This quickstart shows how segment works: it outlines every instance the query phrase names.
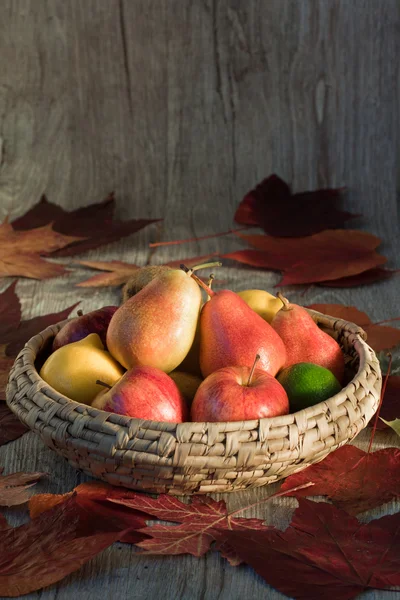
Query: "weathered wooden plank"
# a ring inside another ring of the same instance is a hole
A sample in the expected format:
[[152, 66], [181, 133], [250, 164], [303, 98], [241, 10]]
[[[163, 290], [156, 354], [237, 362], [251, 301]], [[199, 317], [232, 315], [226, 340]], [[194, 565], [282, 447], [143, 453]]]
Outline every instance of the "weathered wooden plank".
[[[353, 223], [382, 236], [391, 266], [398, 266], [399, 244], [395, 192], [399, 126], [398, 98], [399, 8], [397, 0], [310, 1], [206, 0], [199, 2], [176, 0], [42, 0], [2, 0], [0, 14], [0, 217], [20, 215], [44, 193], [52, 200], [70, 209], [99, 200], [114, 188], [119, 199], [119, 217], [165, 217], [163, 228], [151, 227], [112, 246], [90, 252], [84, 258], [128, 260], [142, 264], [216, 251], [225, 252], [241, 246], [233, 237], [160, 248], [150, 255], [146, 244], [160, 236], [166, 240], [225, 230], [231, 226], [234, 210], [244, 193], [273, 170], [292, 182], [296, 191], [316, 186], [348, 185], [347, 208], [364, 214], [366, 219]], [[117, 544], [60, 584], [25, 598], [97, 598], [106, 589], [109, 597], [185, 599], [282, 598], [249, 569], [229, 567], [216, 553], [199, 560], [189, 557], [139, 558], [130, 547]], [[61, 309], [81, 298], [84, 311], [118, 301], [118, 291], [73, 288], [87, 273], [81, 268], [67, 277], [45, 282], [19, 281], [17, 288], [26, 317]], [[48, 470], [50, 478], [38, 484], [40, 491], [65, 492], [86, 479], [43, 445], [34, 434], [30, 434], [0, 449], [0, 462], [8, 470]], [[311, 287], [303, 297], [297, 288], [284, 289], [293, 300], [303, 302], [329, 301], [355, 304], [376, 320], [398, 315], [398, 282], [394, 281], [352, 290], [336, 290]], [[274, 286], [279, 276], [257, 270], [223, 267], [219, 276], [235, 289]], [[245, 514], [262, 517], [281, 527], [287, 526], [294, 500], [259, 505]], [[276, 487], [223, 496], [232, 510], [262, 498]], [[399, 444], [394, 434], [377, 433], [377, 444]], [[368, 433], [362, 433], [356, 441], [365, 449]], [[381, 598], [381, 592], [371, 592], [364, 597]], [[370, 514], [384, 514], [385, 507]], [[14, 510], [10, 519], [18, 522]]]

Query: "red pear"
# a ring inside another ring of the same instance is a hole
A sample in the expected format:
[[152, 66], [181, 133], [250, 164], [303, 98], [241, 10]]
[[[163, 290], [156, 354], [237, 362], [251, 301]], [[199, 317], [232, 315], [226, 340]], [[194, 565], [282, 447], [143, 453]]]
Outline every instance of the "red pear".
[[285, 368], [298, 363], [313, 363], [324, 367], [332, 372], [341, 383], [343, 382], [344, 370], [344, 356], [338, 343], [330, 336], [319, 328], [309, 313], [303, 307], [289, 302], [282, 294], [277, 294], [284, 304], [272, 320], [271, 325], [284, 341], [287, 353]]
[[287, 394], [282, 385], [273, 377], [261, 369], [255, 369], [255, 362], [251, 370], [249, 367], [225, 367], [214, 372], [205, 379], [197, 390], [191, 409], [191, 415], [192, 421], [217, 422], [250, 420], [270, 417], [287, 414], [289, 410], [289, 402]]
[[119, 381], [109, 389], [98, 394], [92, 403], [93, 407], [106, 411], [141, 419], [179, 423], [187, 420], [188, 414], [187, 405], [176, 384], [166, 373], [154, 367], [144, 366], [137, 366], [125, 373]]
[[286, 350], [282, 340], [269, 323], [251, 309], [245, 301], [237, 294], [229, 290], [215, 292], [203, 284], [202, 286], [212, 298], [203, 306], [200, 317], [200, 366], [204, 377], [223, 367], [238, 365], [251, 368], [256, 354], [260, 355], [259, 368], [273, 376], [284, 366], [286, 359]]

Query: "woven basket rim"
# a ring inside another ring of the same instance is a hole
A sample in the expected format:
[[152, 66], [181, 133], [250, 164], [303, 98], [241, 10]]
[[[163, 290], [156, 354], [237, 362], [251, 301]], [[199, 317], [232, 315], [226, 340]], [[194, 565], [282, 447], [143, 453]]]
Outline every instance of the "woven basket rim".
[[[296, 412], [280, 416], [257, 419], [238, 421], [203, 422], [189, 421], [183, 423], [189, 423], [200, 431], [205, 427], [213, 426], [225, 430], [233, 431], [241, 429], [251, 429], [259, 422], [273, 426], [287, 426], [313, 417], [321, 413], [321, 405], [325, 405], [325, 410], [335, 409], [337, 396], [342, 395], [347, 392], [354, 392], [357, 387], [355, 381], [370, 359], [368, 353], [373, 352], [366, 343], [367, 336], [364, 330], [354, 323], [333, 317], [310, 309], [306, 309], [316, 322], [327, 321], [338, 328], [346, 327], [354, 336], [354, 347], [359, 357], [359, 365], [357, 371], [349, 383], [336, 394], [326, 400]], [[38, 334], [29, 339], [18, 356], [22, 354], [26, 348], [35, 347], [35, 356], [26, 362], [32, 366], [30, 374], [32, 382], [39, 384], [41, 393], [49, 390], [48, 399], [63, 404], [68, 403], [75, 406], [76, 410], [94, 418], [100, 414], [107, 414], [110, 422], [128, 428], [134, 424], [139, 427], [142, 425], [149, 429], [166, 431], [175, 430], [181, 423], [139, 419], [102, 410], [77, 402], [58, 392], [41, 378], [34, 364], [38, 353], [49, 338], [54, 336], [54, 330], [61, 327], [72, 319], [66, 319], [48, 327]]]

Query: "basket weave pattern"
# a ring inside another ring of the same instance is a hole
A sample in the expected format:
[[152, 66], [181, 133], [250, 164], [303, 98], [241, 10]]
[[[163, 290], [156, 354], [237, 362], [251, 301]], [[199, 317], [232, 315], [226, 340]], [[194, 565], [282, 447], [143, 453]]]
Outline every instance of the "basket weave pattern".
[[322, 329], [337, 339], [345, 354], [346, 362], [358, 370], [351, 382], [340, 392], [326, 401], [296, 413], [268, 419], [219, 423], [186, 423], [178, 424], [140, 420], [105, 412], [75, 402], [58, 393], [40, 378], [34, 364], [38, 353], [57, 333], [66, 321], [50, 327], [31, 339], [19, 354], [10, 373], [7, 394], [7, 404], [25, 425], [39, 434], [46, 445], [67, 459], [70, 464], [88, 474], [112, 484], [154, 493], [195, 494], [240, 490], [272, 483], [323, 459], [328, 453], [351, 440], [364, 428], [378, 407], [382, 381], [379, 363], [373, 351], [365, 342], [365, 332], [354, 324], [309, 310], [310, 314]]

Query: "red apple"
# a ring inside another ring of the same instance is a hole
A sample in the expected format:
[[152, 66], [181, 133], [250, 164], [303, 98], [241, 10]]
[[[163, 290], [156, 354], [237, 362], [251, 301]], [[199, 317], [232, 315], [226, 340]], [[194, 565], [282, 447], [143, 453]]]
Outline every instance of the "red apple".
[[126, 372], [118, 382], [108, 390], [100, 392], [91, 405], [102, 410], [141, 419], [179, 423], [188, 420], [188, 411], [187, 406], [175, 382], [164, 372], [154, 367], [144, 366], [137, 366]]
[[195, 396], [191, 409], [191, 416], [193, 422], [220, 422], [250, 420], [283, 415], [289, 413], [289, 401], [285, 390], [275, 378], [261, 369], [254, 369], [254, 364], [252, 368], [239, 366], [225, 367], [210, 374], [199, 387]]
[[106, 306], [70, 320], [58, 333], [53, 340], [53, 351], [67, 344], [83, 339], [93, 332], [98, 334], [105, 348], [107, 348], [106, 341], [106, 335], [109, 323], [111, 318], [118, 308], [117, 306]]

